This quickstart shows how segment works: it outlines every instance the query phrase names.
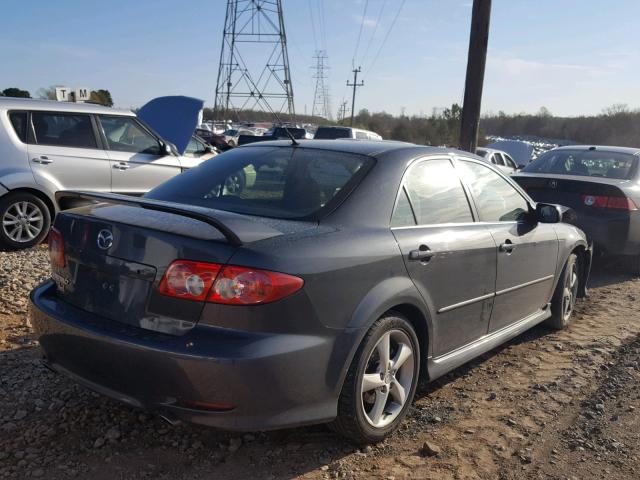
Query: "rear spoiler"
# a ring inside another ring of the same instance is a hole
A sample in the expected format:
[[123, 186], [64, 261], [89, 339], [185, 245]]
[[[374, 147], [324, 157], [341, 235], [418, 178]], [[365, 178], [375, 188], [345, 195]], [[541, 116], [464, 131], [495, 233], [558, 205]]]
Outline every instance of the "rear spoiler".
[[253, 220], [243, 215], [191, 205], [117, 194], [102, 193], [79, 191], [60, 191], [55, 194], [56, 202], [60, 205], [61, 201], [78, 200], [86, 200], [93, 202], [125, 205], [178, 215], [200, 221], [213, 227], [219, 231], [230, 244], [237, 246], [280, 235], [283, 233], [259, 221]]

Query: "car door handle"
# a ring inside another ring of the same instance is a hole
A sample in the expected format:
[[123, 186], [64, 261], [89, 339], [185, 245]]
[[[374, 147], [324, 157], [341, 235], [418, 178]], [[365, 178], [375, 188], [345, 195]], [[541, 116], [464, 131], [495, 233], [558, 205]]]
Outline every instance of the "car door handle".
[[45, 164], [49, 164], [53, 162], [53, 160], [48, 158], [49, 157], [42, 155], [44, 156], [37, 157], [32, 159], [32, 160], [34, 163]]
[[511, 253], [516, 248], [516, 244], [513, 243], [509, 240], [507, 240], [499, 246], [499, 250], [502, 252]]
[[409, 260], [419, 260], [425, 262], [430, 260], [436, 254], [425, 245], [421, 245], [418, 249], [409, 251]]
[[115, 165], [112, 167], [122, 171], [126, 170], [130, 168], [130, 166], [129, 164], [124, 162], [121, 162]]

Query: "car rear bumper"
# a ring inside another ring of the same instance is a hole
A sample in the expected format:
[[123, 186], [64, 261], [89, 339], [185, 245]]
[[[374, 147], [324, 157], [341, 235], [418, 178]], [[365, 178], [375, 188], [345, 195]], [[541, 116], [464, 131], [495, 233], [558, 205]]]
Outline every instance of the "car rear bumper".
[[613, 255], [636, 255], [640, 254], [640, 218], [636, 214], [637, 212], [626, 213], [614, 216], [610, 215], [604, 216], [588, 215], [578, 212], [578, 225], [585, 233], [589, 241], [594, 243], [596, 251], [606, 254]]
[[[337, 394], [335, 386], [329, 385], [327, 372], [333, 353], [335, 337], [329, 337], [244, 332], [198, 325], [183, 337], [161, 334], [107, 320], [74, 307], [60, 300], [56, 295], [55, 285], [48, 280], [31, 292], [31, 319], [49, 367], [96, 391], [133, 406], [153, 410], [171, 420], [183, 420], [231, 430], [263, 430], [330, 421], [336, 416]], [[184, 401], [211, 404], [217, 404], [216, 410], [185, 407]]]

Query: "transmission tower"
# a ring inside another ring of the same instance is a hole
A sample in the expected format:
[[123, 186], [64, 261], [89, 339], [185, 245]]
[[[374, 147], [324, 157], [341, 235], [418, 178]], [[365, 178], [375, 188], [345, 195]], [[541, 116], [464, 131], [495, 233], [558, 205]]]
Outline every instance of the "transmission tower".
[[214, 109], [216, 118], [227, 118], [231, 113], [243, 110], [260, 110], [277, 114], [288, 113], [293, 119], [295, 112], [281, 0], [227, 0], [227, 6], [218, 73]]
[[325, 83], [327, 76], [324, 70], [329, 68], [326, 64], [327, 56], [325, 51], [316, 51], [316, 55], [313, 57], [316, 61], [315, 70], [313, 77], [316, 81], [312, 111], [312, 116], [319, 116], [331, 120], [332, 116], [328, 87]]

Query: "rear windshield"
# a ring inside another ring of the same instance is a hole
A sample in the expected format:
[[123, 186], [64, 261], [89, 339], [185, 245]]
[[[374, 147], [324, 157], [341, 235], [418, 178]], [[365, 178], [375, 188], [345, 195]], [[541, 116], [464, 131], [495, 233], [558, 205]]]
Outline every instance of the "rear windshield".
[[359, 155], [294, 147], [242, 147], [217, 156], [173, 178], [149, 192], [146, 197], [238, 213], [285, 219], [318, 219], [336, 206], [356, 185], [373, 163], [373, 159]]
[[315, 134], [314, 139], [330, 139], [351, 138], [351, 130], [348, 128], [326, 128], [320, 127]]
[[635, 155], [624, 153], [601, 150], [553, 150], [544, 154], [523, 169], [524, 172], [572, 175], [598, 177], [617, 179], [629, 179], [633, 177], [637, 168], [638, 159]]

